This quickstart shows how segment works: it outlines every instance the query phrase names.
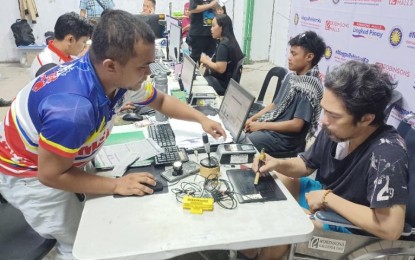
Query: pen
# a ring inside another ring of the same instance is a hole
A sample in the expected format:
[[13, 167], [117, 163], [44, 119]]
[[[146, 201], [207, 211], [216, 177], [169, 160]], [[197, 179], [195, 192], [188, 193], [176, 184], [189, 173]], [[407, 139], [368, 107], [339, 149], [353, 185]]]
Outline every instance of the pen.
[[258, 167], [255, 177], [254, 181], [254, 185], [257, 185], [259, 180], [260, 172], [259, 173], [260, 166], [261, 168], [264, 164], [265, 158], [265, 152], [264, 148], [262, 148], [259, 156]]

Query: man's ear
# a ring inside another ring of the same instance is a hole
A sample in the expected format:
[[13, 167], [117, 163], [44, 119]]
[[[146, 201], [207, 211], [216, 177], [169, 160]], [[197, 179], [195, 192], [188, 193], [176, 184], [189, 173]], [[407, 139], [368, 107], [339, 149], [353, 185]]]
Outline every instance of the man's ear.
[[72, 44], [74, 44], [76, 41], [75, 37], [71, 34], [69, 34], [65, 36], [64, 39], [67, 43]]
[[117, 62], [111, 59], [106, 59], [102, 61], [102, 65], [105, 70], [110, 73], [115, 73], [119, 70], [120, 64]]
[[313, 54], [315, 53], [309, 52], [305, 55], [306, 61], [311, 63], [314, 58], [315, 55]]
[[361, 118], [360, 122], [359, 123], [365, 126], [369, 126], [373, 121], [375, 118], [375, 114], [371, 114], [367, 113], [368, 114], [364, 114]]

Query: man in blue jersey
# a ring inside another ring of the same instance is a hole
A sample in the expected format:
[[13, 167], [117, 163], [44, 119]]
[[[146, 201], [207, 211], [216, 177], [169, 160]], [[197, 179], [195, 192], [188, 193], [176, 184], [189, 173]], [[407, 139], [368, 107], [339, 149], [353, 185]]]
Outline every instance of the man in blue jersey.
[[150, 194], [154, 191], [143, 184], [155, 185], [155, 177], [148, 173], [131, 174], [117, 179], [87, 174], [81, 168], [95, 156], [108, 136], [112, 126], [114, 110], [126, 90], [138, 91], [140, 103], [158, 110], [170, 117], [199, 122], [205, 131], [216, 138], [226, 135], [220, 124], [209, 119], [202, 114], [176, 99], [156, 90], [151, 84], [142, 84], [150, 73], [149, 65], [154, 59], [154, 34], [148, 26], [125, 11], [111, 10], [102, 17], [93, 34], [93, 42], [89, 52], [81, 58], [54, 68], [32, 81], [20, 91], [0, 127], [0, 192], [6, 200], [23, 212], [27, 221], [41, 236], [57, 239], [58, 259], [72, 259], [72, 249], [82, 210], [82, 204], [73, 193], [137, 195]]

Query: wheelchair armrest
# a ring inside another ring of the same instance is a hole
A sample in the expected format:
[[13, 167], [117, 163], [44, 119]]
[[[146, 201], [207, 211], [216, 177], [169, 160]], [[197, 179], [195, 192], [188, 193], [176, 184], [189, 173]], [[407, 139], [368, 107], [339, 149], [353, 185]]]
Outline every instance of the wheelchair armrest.
[[356, 226], [346, 219], [335, 212], [330, 210], [325, 210], [327, 211], [318, 211], [314, 214], [314, 218], [324, 224], [340, 226], [349, 228], [360, 229], [360, 228]]

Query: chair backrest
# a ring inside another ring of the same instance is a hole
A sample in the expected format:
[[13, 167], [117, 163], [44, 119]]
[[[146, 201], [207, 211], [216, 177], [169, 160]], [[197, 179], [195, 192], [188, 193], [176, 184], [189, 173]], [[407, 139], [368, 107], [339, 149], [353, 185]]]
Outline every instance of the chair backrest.
[[239, 60], [236, 66], [234, 72], [233, 70], [232, 79], [233, 79], [238, 83], [239, 83], [241, 78], [243, 65], [244, 60], [244, 56], [243, 58]]
[[409, 167], [409, 182], [408, 186], [409, 192], [409, 200], [407, 204], [406, 213], [406, 223], [410, 224], [414, 229], [415, 225], [415, 126], [411, 125], [410, 122], [411, 119], [415, 118], [415, 114], [411, 114], [406, 117], [402, 120], [398, 126], [397, 130], [400, 135], [404, 138], [407, 148]]
[[278, 79], [276, 87], [272, 100], [274, 100], [278, 93], [280, 89], [282, 82], [282, 81], [285, 77], [288, 71], [285, 68], [276, 66], [270, 69], [265, 78], [258, 97], [256, 101], [257, 102], [263, 102], [265, 95], [271, 79], [274, 76], [278, 78]]
[[387, 105], [384, 112], [385, 114], [385, 122], [387, 121], [393, 107], [401, 102], [402, 98], [402, 94], [398, 90], [394, 89], [392, 93], [392, 96], [390, 101]]

